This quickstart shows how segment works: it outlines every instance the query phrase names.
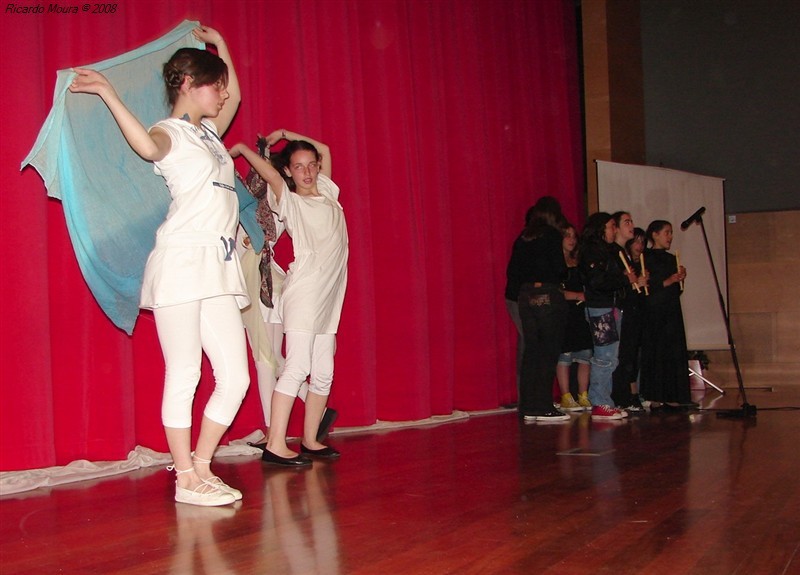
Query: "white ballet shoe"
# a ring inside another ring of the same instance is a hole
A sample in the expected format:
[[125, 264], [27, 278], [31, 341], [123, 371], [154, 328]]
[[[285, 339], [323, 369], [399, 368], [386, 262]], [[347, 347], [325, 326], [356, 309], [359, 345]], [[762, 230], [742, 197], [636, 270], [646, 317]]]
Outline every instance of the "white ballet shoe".
[[[226, 484], [222, 479], [217, 476], [213, 476], [208, 479], [202, 479], [203, 483], [210, 485], [221, 491], [234, 495], [235, 501], [241, 501], [243, 496], [242, 492]], [[193, 452], [191, 453], [193, 460], [199, 463], [208, 464], [210, 465], [211, 460], [201, 458]]]
[[234, 501], [240, 501], [243, 497], [242, 493], [240, 490], [233, 488], [228, 485], [222, 480], [217, 476], [212, 476], [211, 478], [201, 480], [206, 484], [214, 487], [221, 491], [228, 493], [234, 496]]
[[[181, 488], [176, 481], [175, 501], [181, 503], [193, 505], [210, 507], [233, 504], [236, 500], [234, 495], [222, 490], [215, 486], [204, 481], [194, 489]], [[178, 470], [173, 465], [166, 468], [171, 471], [174, 469], [177, 475], [195, 470], [194, 469]]]

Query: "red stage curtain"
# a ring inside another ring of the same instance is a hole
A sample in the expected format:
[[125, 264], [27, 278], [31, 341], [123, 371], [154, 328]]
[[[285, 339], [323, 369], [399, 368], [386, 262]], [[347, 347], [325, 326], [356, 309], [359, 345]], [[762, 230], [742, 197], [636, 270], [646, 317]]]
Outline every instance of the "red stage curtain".
[[[317, 137], [332, 147], [334, 178], [341, 188], [351, 239], [350, 281], [338, 342], [336, 378], [331, 404], [341, 411], [340, 426], [367, 425], [379, 420], [413, 420], [460, 410], [488, 409], [515, 400], [513, 365], [514, 333], [503, 303], [506, 261], [527, 209], [540, 195], [557, 195], [572, 221], [582, 214], [583, 183], [574, 8], [572, 0], [467, 0], [449, 1], [399, 0], [279, 0], [174, 0], [168, 3], [141, 0], [116, 4], [115, 14], [31, 15], [4, 13], [2, 70], [6, 85], [2, 131], [2, 360], [0, 367], [0, 470], [61, 465], [75, 459], [122, 459], [135, 444], [166, 450], [159, 417], [163, 364], [151, 314], [142, 312], [132, 338], [115, 328], [99, 309], [83, 281], [71, 248], [60, 203], [46, 197], [43, 182], [33, 170], [18, 171], [50, 108], [57, 70], [109, 58], [161, 36], [186, 18], [218, 27], [229, 43], [242, 83], [244, 100], [225, 142], [254, 142], [256, 133], [284, 127]], [[238, 437], [262, 426], [256, 385], [252, 386], [228, 437]], [[200, 411], [213, 383], [205, 364], [195, 411]], [[298, 432], [299, 406], [290, 431]]]

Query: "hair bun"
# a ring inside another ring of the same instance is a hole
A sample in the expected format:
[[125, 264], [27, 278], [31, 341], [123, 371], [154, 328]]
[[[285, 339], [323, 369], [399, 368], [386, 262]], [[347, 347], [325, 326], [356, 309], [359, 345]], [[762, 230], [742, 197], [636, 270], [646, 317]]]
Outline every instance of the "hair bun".
[[185, 74], [173, 64], [168, 62], [164, 65], [163, 76], [165, 83], [168, 88], [179, 89], [184, 81]]

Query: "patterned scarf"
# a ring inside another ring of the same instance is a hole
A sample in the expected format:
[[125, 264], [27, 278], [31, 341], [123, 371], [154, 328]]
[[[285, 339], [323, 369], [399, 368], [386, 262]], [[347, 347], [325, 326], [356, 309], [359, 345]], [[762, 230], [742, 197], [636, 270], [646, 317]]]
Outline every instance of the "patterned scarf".
[[268, 201], [267, 184], [252, 167], [244, 179], [237, 172], [237, 175], [250, 194], [257, 199], [256, 220], [264, 232], [265, 239], [259, 266], [261, 278], [260, 299], [266, 307], [272, 309], [274, 305], [272, 300], [273, 288], [271, 272], [271, 249], [269, 243], [277, 241], [277, 234], [273, 214]]

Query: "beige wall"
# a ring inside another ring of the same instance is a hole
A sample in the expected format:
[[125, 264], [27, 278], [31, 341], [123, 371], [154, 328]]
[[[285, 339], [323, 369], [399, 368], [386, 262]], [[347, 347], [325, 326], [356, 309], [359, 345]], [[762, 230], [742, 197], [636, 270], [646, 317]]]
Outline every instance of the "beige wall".
[[[800, 385], [800, 299], [797, 293], [800, 282], [800, 251], [796, 246], [800, 245], [800, 211], [737, 214], [735, 223], [728, 222], [726, 226], [731, 327], [745, 386], [789, 384]], [[715, 375], [726, 385], [737, 385], [730, 351], [708, 352], [710, 360], [709, 375]]]

